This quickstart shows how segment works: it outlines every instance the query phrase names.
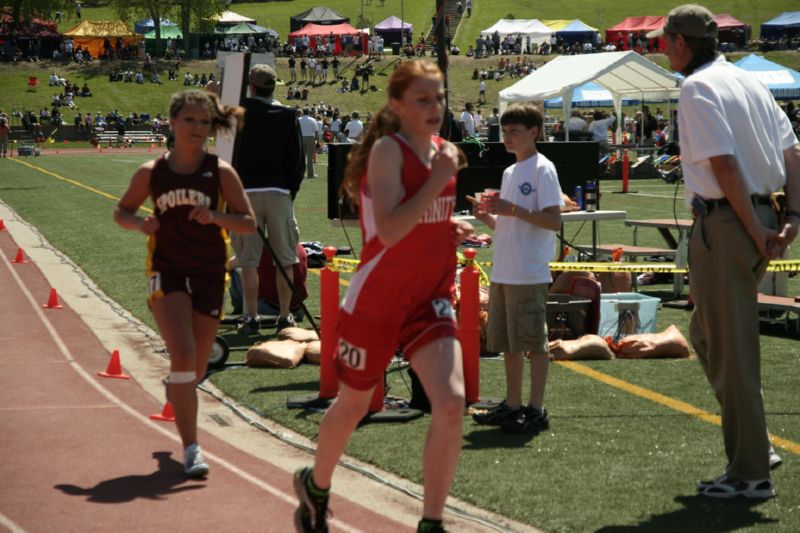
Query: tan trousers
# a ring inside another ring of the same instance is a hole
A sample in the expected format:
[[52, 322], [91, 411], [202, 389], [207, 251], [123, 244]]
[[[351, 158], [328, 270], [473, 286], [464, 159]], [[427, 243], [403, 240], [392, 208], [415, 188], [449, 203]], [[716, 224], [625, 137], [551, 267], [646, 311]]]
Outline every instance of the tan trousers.
[[[753, 481], [769, 478], [769, 443], [762, 395], [757, 297], [758, 285], [765, 272], [768, 262], [759, 252], [733, 210], [727, 205], [715, 210], [707, 216], [697, 218], [692, 229], [689, 252], [691, 282], [690, 289], [695, 306], [690, 329], [691, 340], [707, 378], [720, 405], [725, 449], [728, 461], [728, 475], [736, 479]], [[757, 206], [756, 211], [763, 224], [770, 228], [777, 228], [777, 216], [769, 206]]]
[[311, 137], [303, 136], [302, 140], [306, 158], [306, 174], [307, 178], [312, 178], [316, 177], [314, 170], [314, 157], [316, 146], [316, 142], [315, 137]]

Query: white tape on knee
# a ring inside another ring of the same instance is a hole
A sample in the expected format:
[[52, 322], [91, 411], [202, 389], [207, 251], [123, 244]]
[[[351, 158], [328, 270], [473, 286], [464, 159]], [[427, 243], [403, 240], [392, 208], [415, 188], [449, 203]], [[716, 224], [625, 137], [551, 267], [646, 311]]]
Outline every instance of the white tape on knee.
[[195, 372], [191, 371], [186, 371], [184, 372], [171, 372], [168, 377], [168, 383], [173, 384], [183, 384], [195, 382], [196, 376]]

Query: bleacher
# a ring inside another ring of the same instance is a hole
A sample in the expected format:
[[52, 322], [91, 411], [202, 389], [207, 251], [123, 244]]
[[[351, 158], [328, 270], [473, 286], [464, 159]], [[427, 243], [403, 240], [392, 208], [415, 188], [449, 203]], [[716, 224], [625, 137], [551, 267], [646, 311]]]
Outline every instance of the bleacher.
[[[124, 132], [125, 144], [134, 144], [141, 143], [162, 145], [166, 140], [166, 136], [161, 133], [154, 133], [147, 131], [139, 131], [134, 130]], [[95, 131], [94, 138], [99, 144], [116, 144], [118, 141], [118, 134], [113, 131]]]

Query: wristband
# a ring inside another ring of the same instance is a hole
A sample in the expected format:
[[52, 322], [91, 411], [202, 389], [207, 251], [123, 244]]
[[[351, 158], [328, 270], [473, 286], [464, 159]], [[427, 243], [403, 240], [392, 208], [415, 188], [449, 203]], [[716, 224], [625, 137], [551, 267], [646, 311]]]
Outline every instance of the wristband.
[[790, 217], [800, 218], [800, 211], [794, 210], [785, 210], [785, 215], [787, 218]]
[[515, 217], [516, 207], [517, 207], [516, 204], [512, 204], [511, 211], [510, 210], [510, 215], [511, 217]]

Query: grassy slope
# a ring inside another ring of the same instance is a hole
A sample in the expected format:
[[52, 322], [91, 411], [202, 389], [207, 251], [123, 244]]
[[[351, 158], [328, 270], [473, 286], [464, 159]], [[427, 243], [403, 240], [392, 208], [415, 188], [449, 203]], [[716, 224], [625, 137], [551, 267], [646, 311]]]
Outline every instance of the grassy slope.
[[[465, 422], [464, 452], [452, 494], [549, 531], [580, 531], [621, 527], [643, 527], [659, 531], [692, 530], [706, 524], [708, 528], [726, 530], [768, 525], [786, 531], [800, 530], [800, 495], [790, 489], [800, 483], [794, 454], [784, 452], [788, 465], [775, 474], [781, 496], [756, 508], [700, 500], [692, 495], [695, 479], [716, 474], [722, 467], [720, 429], [577, 374], [561, 366], [552, 367], [547, 402], [554, 420], [552, 430], [532, 440], [512, 437]], [[46, 234], [53, 244], [75, 260], [105, 291], [148, 323], [153, 324], [144, 304], [144, 240], [140, 235], [118, 229], [110, 220], [113, 202], [8, 160], [0, 160], [0, 197]], [[286, 396], [315, 391], [319, 370], [305, 365], [293, 371], [240, 369], [218, 374], [211, 379], [238, 400], [270, 418], [313, 438], [317, 434], [320, 414], [285, 409]], [[713, 412], [717, 409], [696, 360], [589, 362], [587, 366]], [[800, 361], [796, 338], [767, 334], [763, 338], [767, 410], [772, 433], [794, 441], [800, 441], [794, 369]], [[419, 458], [427, 418], [406, 424], [365, 426], [354, 435], [348, 453], [419, 482], [421, 478]], [[29, 159], [25, 161], [119, 197], [135, 167], [148, 156], [119, 153], [102, 158], [64, 156]], [[305, 183], [296, 203], [302, 238], [337, 245], [348, 244], [341, 229], [330, 225], [324, 217], [325, 181], [318, 180]], [[605, 183], [604, 207], [627, 209], [629, 217], [670, 216], [673, 188], [657, 181], [635, 181], [630, 189], [654, 196], [611, 194], [617, 184]], [[504, 379], [501, 361], [483, 360], [481, 395], [502, 396]], [[674, 323], [687, 335], [689, 313], [662, 307], [658, 316], [658, 329]], [[630, 242], [631, 232], [620, 220], [601, 224], [602, 240]], [[393, 368], [389, 375], [390, 394], [408, 397], [405, 373]], [[318, 277], [309, 274], [309, 307], [317, 315]], [[659, 244], [656, 232], [642, 231], [642, 244]], [[232, 345], [245, 345], [249, 340], [227, 335]], [[798, 282], [792, 281], [790, 293], [800, 293]], [[492, 251], [483, 249], [480, 259], [488, 259]], [[667, 286], [657, 286], [646, 289], [666, 292]], [[241, 359], [244, 352], [236, 351], [232, 357]], [[574, 225], [566, 229], [570, 235], [578, 228]]]

